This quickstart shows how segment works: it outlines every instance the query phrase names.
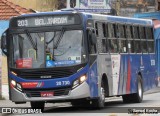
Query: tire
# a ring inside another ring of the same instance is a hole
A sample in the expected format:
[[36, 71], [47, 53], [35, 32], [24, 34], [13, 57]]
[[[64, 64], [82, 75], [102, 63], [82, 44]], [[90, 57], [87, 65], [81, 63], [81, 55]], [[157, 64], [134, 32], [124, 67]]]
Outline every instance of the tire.
[[41, 111], [44, 111], [45, 103], [43, 102], [30, 102], [31, 108], [34, 109], [41, 109]]
[[137, 93], [125, 95], [122, 96], [124, 104], [125, 103], [138, 103], [142, 102], [143, 98], [143, 87], [142, 80], [140, 75], [138, 75], [137, 89]]
[[100, 90], [101, 94], [100, 92], [100, 97], [96, 99], [92, 100], [92, 104], [91, 105], [93, 108], [100, 109], [104, 108], [105, 104], [105, 94], [104, 83], [102, 80], [101, 87], [101, 92]]
[[135, 103], [139, 103], [142, 102], [143, 98], [143, 85], [142, 80], [140, 74], [138, 77], [137, 89], [137, 93], [134, 93], [133, 96], [133, 100]]
[[71, 104], [73, 107], [79, 107], [83, 108], [83, 107], [87, 108], [85, 107], [89, 107], [90, 103], [90, 101], [88, 100], [82, 99], [84, 100], [80, 100], [72, 101]]
[[130, 103], [134, 100], [130, 99], [133, 97], [132, 96], [131, 94], [126, 94], [128, 95], [123, 95], [122, 98], [124, 103]]

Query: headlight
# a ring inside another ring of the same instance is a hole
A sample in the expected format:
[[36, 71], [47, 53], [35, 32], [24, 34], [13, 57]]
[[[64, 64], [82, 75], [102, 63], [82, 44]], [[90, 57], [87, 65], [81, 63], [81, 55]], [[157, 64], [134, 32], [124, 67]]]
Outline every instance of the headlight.
[[17, 76], [17, 73], [16, 73], [12, 71], [11, 72], [12, 74], [16, 76]]
[[88, 76], [84, 75], [82, 76], [73, 82], [72, 90], [73, 89], [75, 88], [84, 82], [85, 80], [86, 82], [87, 77]]
[[11, 82], [11, 87], [14, 88], [15, 88], [20, 91], [22, 91], [22, 86], [20, 84], [13, 80], [11, 80], [10, 84]]
[[12, 80], [11, 79], [11, 84], [14, 88], [16, 85], [16, 81]]
[[20, 91], [22, 91], [22, 88], [20, 84], [18, 82], [16, 88]]
[[79, 80], [77, 78], [77, 80], [73, 82], [73, 87], [71, 88], [77, 88], [75, 87], [79, 86]]
[[84, 76], [81, 76], [79, 80], [80, 80], [80, 83], [82, 83], [87, 79], [86, 75], [82, 75]]

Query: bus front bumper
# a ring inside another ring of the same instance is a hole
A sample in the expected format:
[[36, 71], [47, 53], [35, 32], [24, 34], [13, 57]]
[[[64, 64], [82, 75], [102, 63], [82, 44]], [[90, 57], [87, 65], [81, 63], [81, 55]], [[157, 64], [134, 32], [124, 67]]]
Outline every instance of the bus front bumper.
[[47, 97], [29, 97], [24, 93], [23, 93], [16, 89], [15, 88], [11, 89], [11, 101], [16, 102], [23, 102], [38, 101], [59, 101], [63, 100], [62, 101], [66, 100], [70, 101], [68, 100], [73, 100], [78, 99], [90, 97], [90, 92], [89, 85], [85, 82], [83, 83], [74, 89], [69, 91], [69, 94], [67, 95]]

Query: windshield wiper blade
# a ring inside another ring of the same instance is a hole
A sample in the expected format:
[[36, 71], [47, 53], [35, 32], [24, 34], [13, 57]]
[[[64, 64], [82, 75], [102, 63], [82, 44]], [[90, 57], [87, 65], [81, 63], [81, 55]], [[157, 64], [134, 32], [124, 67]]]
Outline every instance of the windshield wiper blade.
[[28, 31], [29, 30], [25, 30], [26, 34], [28, 37], [31, 43], [33, 48], [36, 50], [37, 50], [37, 43], [34, 42], [33, 39]]
[[58, 49], [57, 48], [65, 32], [65, 30], [66, 29], [62, 28], [59, 38], [58, 38], [56, 43], [54, 47], [54, 49]]
[[54, 30], [54, 35], [50, 41], [46, 42], [47, 45], [51, 43], [54, 39], [56, 36], [56, 32]]

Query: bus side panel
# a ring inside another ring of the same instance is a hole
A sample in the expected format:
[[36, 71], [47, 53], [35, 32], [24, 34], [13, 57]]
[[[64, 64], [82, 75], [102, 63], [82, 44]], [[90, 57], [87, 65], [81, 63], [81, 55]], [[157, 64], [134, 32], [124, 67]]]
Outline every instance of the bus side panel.
[[[122, 94], [126, 94], [138, 92], [137, 91], [137, 77], [139, 72], [141, 73], [143, 81], [143, 86], [145, 91], [149, 89], [154, 87], [156, 82], [155, 79], [156, 81], [156, 71], [155, 60], [155, 56], [154, 54], [150, 55], [148, 54], [136, 54], [138, 55], [132, 54], [134, 55], [130, 54], [132, 55], [126, 55], [126, 58], [123, 54], [121, 62], [126, 62], [122, 65], [125, 65], [125, 68], [121, 69], [121, 71], [126, 69], [128, 70], [123, 72], [127, 72], [126, 77], [127, 77], [126, 88], [126, 93], [125, 92], [124, 93], [125, 89], [123, 89], [123, 93]], [[124, 87], [122, 88], [125, 88], [125, 84], [123, 84]], [[120, 91], [119, 93], [120, 95], [122, 93]], [[124, 74], [125, 76], [125, 73]]]
[[157, 73], [155, 59], [155, 55], [153, 54], [148, 55], [150, 54], [144, 54], [142, 55], [143, 59], [142, 63], [141, 63], [143, 66], [142, 74], [144, 81], [143, 86], [144, 84], [144, 91], [148, 90], [156, 86], [156, 79], [157, 75], [156, 77]]
[[155, 49], [156, 51], [156, 59], [157, 57], [156, 61], [158, 73], [157, 78], [157, 85], [159, 85], [160, 87], [160, 28], [156, 28], [154, 32], [155, 37], [156, 41], [155, 39], [156, 43], [155, 41], [156, 45]]
[[[155, 56], [153, 53], [152, 55], [146, 54], [139, 54], [135, 55], [136, 54], [132, 55], [126, 55], [126, 57], [122, 56], [122, 59], [124, 59], [128, 60], [128, 64], [126, 60], [125, 62], [126, 67], [127, 65], [127, 74], [126, 78], [127, 76], [126, 90], [126, 94], [133, 93], [137, 92], [137, 77], [139, 72], [140, 72], [142, 76], [143, 84], [144, 91], [148, 90], [149, 89], [154, 87], [156, 83], [156, 71], [155, 60]], [[124, 70], [126, 70], [125, 67]], [[125, 84], [122, 85], [125, 86]], [[125, 94], [125, 92], [122, 93]], [[130, 77], [128, 76], [130, 75]], [[129, 73], [130, 71], [130, 74]]]
[[134, 57], [127, 54], [123, 54], [121, 55], [121, 59], [120, 70], [119, 81], [118, 86], [119, 84], [118, 91], [118, 95], [128, 94], [133, 93], [135, 93], [136, 88], [135, 84], [136, 86], [135, 82], [136, 84], [136, 76], [137, 76], [136, 72], [138, 69], [139, 63], [137, 62], [133, 62], [138, 59], [139, 59], [138, 57]]
[[140, 72], [142, 76], [144, 89], [145, 91], [149, 89], [154, 87], [156, 82], [156, 72], [155, 59], [155, 55], [153, 54], [130, 54], [121, 54], [121, 56], [119, 55], [108, 55], [104, 54], [106, 55], [99, 55], [98, 58], [98, 75], [102, 77], [103, 74], [106, 74], [107, 76], [109, 88], [109, 96], [118, 95], [122, 95], [126, 94], [135, 93], [137, 92], [137, 81], [138, 73]]
[[91, 98], [98, 97], [98, 78], [97, 67], [97, 63], [95, 60], [94, 64], [91, 65], [88, 73], [88, 79], [87, 83], [89, 83], [90, 89], [90, 96]]
[[102, 76], [102, 75], [106, 75], [107, 76], [108, 84], [109, 96], [112, 96], [113, 94], [113, 85], [114, 87], [113, 83], [112, 72], [112, 68], [111, 55], [107, 54], [99, 54], [98, 57], [98, 62], [97, 60], [98, 64], [98, 68], [99, 82], [101, 82]]
[[118, 90], [118, 95], [125, 94], [126, 94], [126, 90], [127, 76], [127, 67], [128, 69], [127, 60], [127, 55], [121, 55], [120, 68], [119, 82], [118, 85], [119, 85]]

